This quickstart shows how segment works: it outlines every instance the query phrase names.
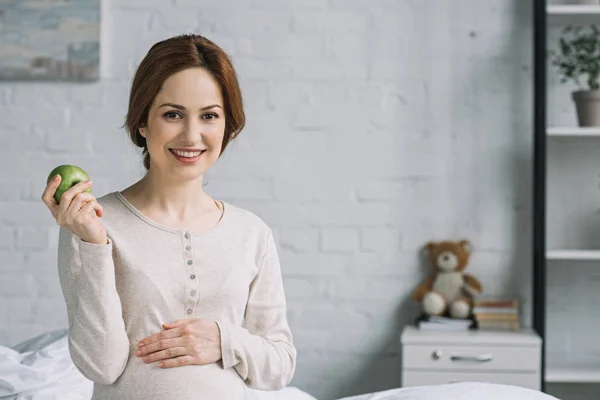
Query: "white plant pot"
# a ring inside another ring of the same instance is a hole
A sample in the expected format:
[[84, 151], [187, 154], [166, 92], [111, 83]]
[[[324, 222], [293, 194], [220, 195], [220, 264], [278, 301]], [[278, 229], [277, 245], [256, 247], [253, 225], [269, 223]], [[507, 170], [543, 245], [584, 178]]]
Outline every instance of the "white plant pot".
[[580, 90], [572, 93], [572, 97], [576, 107], [578, 123], [580, 127], [595, 127], [600, 126], [600, 90]]

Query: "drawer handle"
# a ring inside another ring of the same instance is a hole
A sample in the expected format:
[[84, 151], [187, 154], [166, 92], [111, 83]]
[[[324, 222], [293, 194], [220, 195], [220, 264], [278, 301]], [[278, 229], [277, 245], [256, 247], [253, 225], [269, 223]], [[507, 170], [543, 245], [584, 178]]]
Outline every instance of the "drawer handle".
[[453, 355], [449, 358], [453, 361], [465, 361], [484, 362], [488, 362], [493, 360], [493, 354], [489, 353], [490, 354], [486, 354], [475, 356], [465, 356]]

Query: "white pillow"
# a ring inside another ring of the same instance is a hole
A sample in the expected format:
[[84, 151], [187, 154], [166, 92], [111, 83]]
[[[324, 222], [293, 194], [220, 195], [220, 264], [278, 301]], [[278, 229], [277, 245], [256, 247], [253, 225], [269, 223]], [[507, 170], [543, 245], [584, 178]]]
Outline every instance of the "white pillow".
[[456, 383], [402, 388], [343, 398], [337, 400], [450, 400], [521, 400], [559, 400], [554, 397], [541, 392], [521, 387], [507, 385], [475, 382], [462, 382]]
[[290, 386], [277, 391], [262, 391], [251, 389], [247, 389], [246, 393], [245, 400], [317, 400], [316, 398], [305, 392], [293, 386]]

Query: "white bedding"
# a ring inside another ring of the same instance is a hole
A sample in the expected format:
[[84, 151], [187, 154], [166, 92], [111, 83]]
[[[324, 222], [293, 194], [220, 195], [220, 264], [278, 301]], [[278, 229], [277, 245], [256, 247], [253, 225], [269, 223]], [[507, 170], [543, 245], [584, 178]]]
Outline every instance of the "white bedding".
[[[36, 337], [11, 348], [0, 346], [0, 400], [87, 400], [91, 398], [93, 384], [82, 375], [74, 366], [69, 355], [67, 343], [67, 330], [57, 330]], [[395, 389], [343, 398], [338, 400], [503, 400], [557, 400], [556, 398], [542, 393], [518, 387], [474, 382], [464, 382], [451, 384]], [[280, 391], [268, 392], [248, 390], [245, 400], [318, 400], [314, 397], [295, 387], [288, 387]]]
[[540, 392], [513, 386], [496, 384], [472, 382], [463, 382], [459, 383], [403, 388], [356, 396], [348, 397], [338, 400], [484, 400], [557, 400], [556, 398]]

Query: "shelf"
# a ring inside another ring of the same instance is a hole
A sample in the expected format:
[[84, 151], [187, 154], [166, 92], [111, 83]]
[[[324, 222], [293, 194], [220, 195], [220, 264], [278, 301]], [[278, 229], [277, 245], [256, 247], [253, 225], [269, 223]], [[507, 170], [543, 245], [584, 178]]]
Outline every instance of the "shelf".
[[592, 260], [600, 260], [600, 250], [551, 250], [547, 252], [547, 260], [572, 260], [574, 261], [579, 260], [587, 261], [586, 260], [594, 261]]
[[600, 15], [600, 5], [547, 5], [548, 22], [553, 23], [563, 22], [572, 23], [576, 22], [585, 24], [594, 23], [598, 23], [598, 18]]
[[547, 135], [554, 137], [593, 137], [597, 136], [600, 137], [600, 127], [547, 127]]
[[596, 15], [600, 14], [600, 4], [596, 5], [569, 5], [567, 4], [563, 5], [557, 4], [547, 6], [547, 11], [549, 15], [558, 15], [562, 16], [573, 15]]
[[600, 382], [600, 363], [596, 366], [570, 366], [556, 367], [548, 366], [546, 370], [546, 382], [565, 383], [595, 383]]

